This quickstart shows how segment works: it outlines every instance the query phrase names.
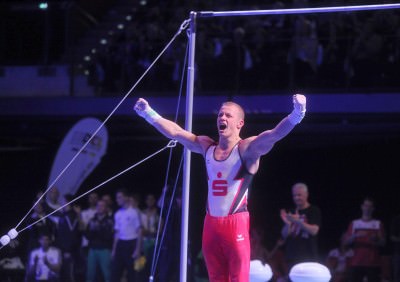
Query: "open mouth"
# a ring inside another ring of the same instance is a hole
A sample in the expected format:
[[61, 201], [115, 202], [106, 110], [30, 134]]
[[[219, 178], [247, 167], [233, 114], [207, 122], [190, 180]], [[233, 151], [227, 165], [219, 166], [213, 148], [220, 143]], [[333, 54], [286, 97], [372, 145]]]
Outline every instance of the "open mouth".
[[225, 130], [227, 127], [227, 125], [225, 124], [220, 124], [219, 127], [220, 130]]

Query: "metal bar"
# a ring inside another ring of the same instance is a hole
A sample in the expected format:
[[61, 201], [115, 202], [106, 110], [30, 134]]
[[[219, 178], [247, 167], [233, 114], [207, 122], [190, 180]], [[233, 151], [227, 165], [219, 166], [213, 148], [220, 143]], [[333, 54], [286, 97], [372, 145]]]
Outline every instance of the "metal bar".
[[220, 11], [216, 12], [212, 11], [202, 11], [197, 13], [199, 18], [202, 17], [215, 17], [238, 16], [245, 16], [268, 15], [274, 15], [297, 14], [324, 13], [339, 12], [346, 12], [359, 11], [372, 10], [395, 9], [400, 8], [400, 3], [396, 4], [382, 4], [368, 5], [346, 6], [329, 7], [307, 8], [285, 9], [259, 10], [254, 10], [232, 11]]

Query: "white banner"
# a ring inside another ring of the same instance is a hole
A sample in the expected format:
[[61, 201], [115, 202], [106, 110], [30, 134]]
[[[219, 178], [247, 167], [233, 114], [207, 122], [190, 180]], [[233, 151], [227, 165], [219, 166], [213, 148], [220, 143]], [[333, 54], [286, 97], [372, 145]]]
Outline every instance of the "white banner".
[[[106, 152], [108, 137], [108, 133], [105, 127], [102, 127], [96, 135], [81, 153], [77, 157], [74, 161], [53, 186], [59, 190], [61, 196], [66, 194], [70, 194], [74, 195], [78, 190], [83, 181], [84, 181], [100, 162], [102, 157]], [[49, 179], [49, 185], [55, 180], [60, 173], [68, 164], [77, 153], [101, 124], [101, 122], [94, 118], [85, 118], [76, 123], [70, 130], [65, 137], [59, 148], [53, 163]]]

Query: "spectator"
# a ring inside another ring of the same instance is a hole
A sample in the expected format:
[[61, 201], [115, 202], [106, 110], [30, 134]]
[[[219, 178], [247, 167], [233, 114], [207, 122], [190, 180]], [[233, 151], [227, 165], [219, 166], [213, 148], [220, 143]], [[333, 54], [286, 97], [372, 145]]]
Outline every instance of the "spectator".
[[303, 262], [318, 261], [318, 244], [317, 240], [321, 222], [321, 213], [318, 207], [310, 204], [308, 199], [309, 195], [307, 184], [301, 183], [296, 183], [292, 188], [292, 194], [295, 207], [288, 212], [285, 210], [281, 210], [281, 217], [284, 223], [281, 233], [283, 238], [285, 239], [285, 255], [289, 268], [293, 267], [295, 264]]
[[345, 245], [345, 234], [343, 234], [340, 240], [340, 244], [337, 248], [330, 250], [327, 257], [326, 264], [329, 269], [331, 273], [332, 277], [331, 282], [348, 282], [348, 269], [349, 261], [354, 254], [353, 250], [349, 248]]
[[[398, 85], [397, 75], [396, 71], [399, 65], [398, 44], [399, 26], [400, 20], [394, 9], [363, 13], [346, 13], [300, 16], [271, 15], [262, 20], [255, 17], [244, 17], [236, 21], [221, 19], [202, 22], [198, 27], [198, 35], [196, 46], [197, 67], [196, 86], [206, 90], [226, 90], [237, 91], [237, 87], [249, 90], [258, 90], [267, 85], [271, 89], [286, 89], [289, 80], [299, 86], [331, 88], [364, 87], [370, 85], [388, 88]], [[124, 30], [112, 30], [108, 40], [108, 44], [98, 49], [89, 64], [90, 71], [89, 80], [99, 94], [111, 94], [128, 90], [155, 58], [166, 39], [166, 35], [175, 32], [188, 11], [196, 7], [207, 10], [216, 7], [199, 2], [188, 6], [179, 1], [167, 8], [164, 3], [139, 5], [132, 10], [130, 15], [132, 19], [126, 23]], [[175, 88], [181, 65], [184, 48], [179, 44], [165, 53], [156, 70], [151, 69], [141, 86], [148, 91], [169, 91]], [[268, 4], [255, 1], [246, 1], [246, 8], [259, 9], [280, 9], [298, 7], [343, 5], [346, 1], [318, 1], [295, 0], [291, 1], [274, 1]], [[238, 6], [231, 3], [219, 3], [219, 7], [228, 9]], [[224, 75], [226, 79], [215, 81], [215, 75]], [[234, 78], [234, 83], [227, 78]]]
[[112, 195], [106, 194], [105, 194], [100, 198], [105, 202], [107, 209], [107, 214], [111, 216], [113, 216], [114, 212], [114, 202], [111, 196]]
[[296, 18], [294, 29], [294, 36], [292, 40], [292, 46], [289, 55], [289, 61], [294, 72], [293, 76], [296, 80], [294, 85], [298, 87], [308, 87], [312, 85], [316, 85], [318, 68], [322, 63], [322, 55], [323, 53], [322, 46], [319, 42], [317, 35], [317, 22], [313, 19], [306, 18], [305, 16], [301, 15]]
[[107, 208], [106, 203], [102, 200], [98, 200], [96, 206], [96, 213], [92, 219], [87, 223], [85, 234], [88, 240], [88, 257], [86, 281], [89, 282], [94, 282], [96, 278], [97, 268], [99, 266], [105, 282], [109, 282], [111, 276], [110, 272], [111, 262], [111, 251], [114, 232], [113, 233], [114, 223], [112, 217], [107, 214]]
[[29, 261], [27, 271], [27, 275], [28, 281], [41, 281], [56, 282], [60, 281], [60, 271], [62, 263], [61, 251], [57, 248], [50, 245], [52, 241], [48, 234], [41, 234], [39, 237], [39, 241], [40, 247], [31, 251], [29, 257]]
[[141, 204], [141, 199], [140, 195], [136, 194], [131, 194], [128, 196], [129, 206], [134, 209], [139, 210], [139, 208]]
[[375, 207], [374, 202], [371, 198], [367, 197], [363, 201], [361, 207], [362, 214], [361, 218], [352, 221], [349, 225], [346, 234], [345, 243], [347, 247], [352, 247], [354, 251], [354, 255], [350, 261], [349, 275], [352, 282], [363, 282], [366, 277], [370, 281], [380, 281], [381, 267], [381, 260], [380, 251], [385, 243], [385, 235], [383, 223], [379, 220], [373, 218], [373, 214]]
[[28, 252], [32, 251], [31, 250], [39, 247], [39, 235], [44, 233], [48, 235], [53, 242], [56, 234], [56, 224], [50, 217], [44, 218], [46, 214], [43, 206], [44, 202], [38, 202], [35, 206], [32, 213], [29, 218], [27, 222], [32, 223], [38, 221], [36, 220], [43, 219], [28, 229]]
[[[90, 220], [94, 217], [97, 211], [97, 202], [99, 201], [99, 197], [97, 193], [93, 192], [88, 195], [88, 208], [81, 211], [81, 218], [84, 229], [85, 229]], [[84, 236], [82, 239], [82, 247], [87, 247], [88, 243], [88, 242]]]
[[54, 186], [49, 190], [47, 194], [46, 203], [51, 212], [52, 211], [57, 209], [61, 206], [60, 199], [60, 194], [58, 188]]
[[245, 87], [248, 86], [248, 82], [246, 80], [249, 76], [254, 65], [253, 58], [249, 48], [245, 39], [246, 35], [246, 31], [244, 27], [239, 26], [234, 29], [231, 36], [232, 36], [231, 40], [224, 46], [222, 55], [221, 56], [222, 63], [224, 67], [224, 72], [225, 76], [223, 80], [226, 84], [226, 85], [233, 94], [236, 94]]
[[[50, 189], [46, 195], [46, 199], [44, 209], [45, 209], [45, 213], [48, 214], [60, 208], [61, 206], [60, 194], [58, 188], [54, 186]], [[54, 213], [51, 217], [52, 220], [58, 224], [59, 218], [61, 215], [61, 211], [59, 211]]]
[[[81, 241], [81, 233], [83, 228], [83, 224], [80, 217], [80, 207], [75, 204], [71, 205], [67, 205], [63, 210], [62, 215], [59, 220], [56, 239], [56, 246], [61, 250], [63, 258], [63, 264], [61, 270], [61, 278], [63, 282], [75, 281], [77, 276], [77, 267], [80, 266], [76, 264], [79, 260]], [[70, 202], [74, 198], [69, 194], [64, 195], [64, 199], [66, 203]]]
[[114, 215], [114, 219], [115, 223], [114, 228], [115, 231], [114, 240], [112, 251], [111, 276], [111, 281], [116, 282], [120, 282], [124, 270], [127, 270], [128, 282], [132, 282], [136, 280], [136, 274], [133, 267], [134, 260], [140, 257], [142, 238], [142, 228], [141, 224], [140, 213], [138, 209], [132, 207], [130, 203], [128, 193], [123, 189], [119, 189], [116, 194], [116, 201], [120, 208]]

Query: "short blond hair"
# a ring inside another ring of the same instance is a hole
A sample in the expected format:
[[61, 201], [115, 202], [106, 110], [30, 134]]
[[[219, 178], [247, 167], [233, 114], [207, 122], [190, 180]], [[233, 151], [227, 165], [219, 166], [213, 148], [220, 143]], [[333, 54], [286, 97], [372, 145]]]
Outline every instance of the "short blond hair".
[[222, 103], [221, 107], [224, 106], [235, 106], [238, 110], [240, 116], [244, 121], [245, 117], [245, 113], [243, 109], [240, 105], [236, 103], [231, 101], [227, 101], [227, 102]]

